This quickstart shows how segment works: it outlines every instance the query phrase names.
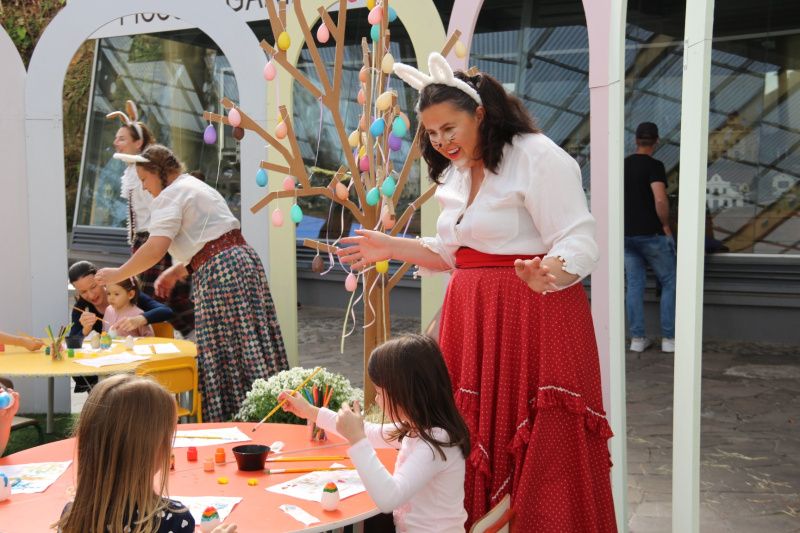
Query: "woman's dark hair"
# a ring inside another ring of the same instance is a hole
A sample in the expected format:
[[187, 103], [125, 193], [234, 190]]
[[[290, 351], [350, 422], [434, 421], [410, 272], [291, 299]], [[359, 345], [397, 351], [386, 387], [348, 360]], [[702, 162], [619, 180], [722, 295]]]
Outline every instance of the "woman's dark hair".
[[92, 263], [88, 261], [78, 261], [71, 266], [68, 271], [68, 276], [70, 283], [74, 283], [80, 279], [88, 275], [93, 275], [97, 273], [97, 267]]
[[[453, 75], [475, 88], [480, 96], [485, 113], [479, 127], [480, 149], [480, 157], [488, 171], [496, 172], [501, 162], [505, 145], [510, 144], [515, 136], [519, 134], [540, 132], [532, 118], [520, 100], [515, 96], [509, 95], [500, 83], [493, 77], [482, 73], [471, 77], [463, 71], [457, 71]], [[478, 107], [477, 102], [465, 92], [457, 88], [442, 84], [429, 84], [422, 89], [417, 107], [419, 113], [432, 105], [447, 102], [459, 109], [474, 115]], [[434, 182], [439, 183], [439, 176], [452, 163], [433, 147], [426, 131], [422, 128], [420, 139], [420, 149], [429, 169], [429, 176]]]
[[136, 278], [127, 278], [115, 283], [127, 291], [134, 291], [134, 295], [130, 302], [135, 306], [138, 302], [140, 292], [139, 285]]
[[[451, 383], [440, 349], [432, 338], [421, 335], [405, 335], [385, 342], [373, 350], [368, 363], [368, 375], [375, 385], [384, 390], [384, 410], [395, 422], [398, 431], [391, 437], [400, 440], [412, 433], [423, 440], [445, 460], [444, 447], [459, 447], [466, 458], [469, 453], [469, 431], [455, 404]], [[432, 434], [432, 428], [440, 428], [447, 432], [449, 438], [447, 442], [437, 440]], [[401, 412], [406, 415], [407, 421], [400, 421], [397, 414]]]
[[125, 123], [122, 127], [126, 128], [134, 141], [142, 140], [142, 145], [141, 149], [144, 150], [148, 147], [156, 142], [155, 137], [146, 125], [141, 122], [136, 122], [141, 129], [142, 133], [141, 137], [134, 126]]
[[147, 163], [137, 163], [137, 167], [140, 167], [159, 176], [163, 189], [168, 186], [168, 177], [175, 172], [179, 173], [183, 172], [183, 166], [170, 149], [162, 145], [155, 144], [150, 146], [140, 154], [149, 160]]

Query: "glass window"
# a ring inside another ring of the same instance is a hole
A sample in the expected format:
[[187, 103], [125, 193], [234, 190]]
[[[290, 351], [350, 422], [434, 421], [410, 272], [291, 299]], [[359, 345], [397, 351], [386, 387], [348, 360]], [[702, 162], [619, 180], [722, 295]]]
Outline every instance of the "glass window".
[[172, 148], [190, 171], [201, 171], [208, 183], [220, 190], [237, 216], [240, 211], [240, 193], [238, 144], [230, 135], [230, 127], [219, 132], [221, 141], [214, 145], [203, 144], [202, 137], [206, 124], [201, 117], [204, 110], [221, 110], [220, 100], [223, 95], [238, 101], [238, 89], [228, 61], [205, 35], [196, 30], [157, 34], [116, 37], [101, 39], [98, 45], [87, 140], [76, 213], [76, 225], [124, 228], [126, 223], [126, 203], [120, 196], [120, 177], [124, 170], [124, 164], [112, 158], [114, 137], [120, 125], [119, 120], [106, 120], [105, 115], [112, 111], [124, 109], [126, 99], [134, 100], [138, 107], [141, 121], [150, 128], [158, 142]]

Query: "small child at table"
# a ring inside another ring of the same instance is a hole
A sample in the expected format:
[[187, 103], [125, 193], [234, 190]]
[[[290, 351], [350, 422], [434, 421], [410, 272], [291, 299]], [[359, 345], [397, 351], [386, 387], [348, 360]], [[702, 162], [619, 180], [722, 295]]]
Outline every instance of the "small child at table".
[[125, 337], [129, 335], [136, 336], [154, 336], [153, 327], [148, 324], [131, 329], [121, 329], [119, 321], [126, 318], [130, 318], [143, 315], [143, 310], [136, 306], [138, 300], [139, 290], [136, 280], [131, 278], [112, 284], [108, 284], [106, 288], [109, 304], [104, 313], [104, 319], [110, 324], [114, 324], [113, 329], [117, 336], [121, 337]]
[[[74, 501], [66, 504], [59, 521], [54, 525], [62, 533], [103, 533], [107, 531], [138, 533], [194, 533], [195, 522], [188, 509], [179, 502], [166, 498], [173, 439], [177, 424], [175, 397], [160, 385], [148, 379], [122, 373], [105, 379], [93, 388], [83, 408], [75, 431], [77, 452], [77, 481]], [[234, 533], [236, 525], [219, 525], [213, 533]]]
[[[293, 396], [290, 391], [282, 391], [278, 400], [286, 399], [285, 410], [312, 421], [323, 429], [344, 436], [351, 444], [348, 453], [367, 491], [382, 512], [393, 512], [397, 531], [441, 533], [463, 533], [467, 515], [464, 505], [465, 458], [469, 452], [469, 436], [467, 427], [455, 405], [448, 373], [438, 345], [429, 336], [407, 335], [386, 342], [373, 350], [368, 363], [368, 374], [376, 389], [376, 402], [390, 422], [386, 424], [364, 423], [357, 401], [352, 410], [346, 403], [337, 414], [325, 408], [314, 407], [299, 395]], [[378, 458], [373, 448], [399, 448], [394, 474], [390, 474]]]

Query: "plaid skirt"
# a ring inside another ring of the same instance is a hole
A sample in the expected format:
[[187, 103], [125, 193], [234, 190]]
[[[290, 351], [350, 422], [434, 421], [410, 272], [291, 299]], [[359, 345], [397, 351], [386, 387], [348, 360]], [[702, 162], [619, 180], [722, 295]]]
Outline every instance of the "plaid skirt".
[[440, 343], [454, 389], [456, 403], [469, 428], [472, 447], [467, 463], [465, 486], [465, 506], [469, 516], [467, 528], [509, 493], [514, 514], [511, 526], [513, 532], [607, 533], [617, 531], [610, 482], [610, 457], [606, 441], [613, 435], [603, 410], [598, 355], [588, 300], [581, 283], [545, 296], [534, 292], [514, 273], [513, 258], [490, 255], [462, 248], [456, 254], [457, 268], [450, 281], [441, 314]]
[[[168, 299], [164, 300], [155, 296], [154, 284], [159, 275], [172, 265], [172, 258], [168, 253], [155, 265], [138, 276], [142, 292], [154, 298], [168, 306], [173, 310], [175, 316], [169, 321], [185, 338], [195, 330], [195, 314], [194, 305], [191, 298], [191, 277], [177, 283]], [[134, 253], [147, 241], [149, 234], [145, 232], [135, 233], [132, 249]]]
[[198, 356], [199, 386], [202, 396], [203, 421], [214, 422], [231, 420], [240, 408], [255, 379], [268, 377], [289, 367], [275, 309], [264, 270], [259, 257], [249, 245], [239, 245], [219, 252], [197, 269], [193, 276]]

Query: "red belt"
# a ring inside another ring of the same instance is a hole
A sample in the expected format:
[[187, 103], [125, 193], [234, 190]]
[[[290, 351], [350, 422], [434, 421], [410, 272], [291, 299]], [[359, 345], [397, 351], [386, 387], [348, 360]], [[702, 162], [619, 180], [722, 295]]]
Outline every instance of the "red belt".
[[197, 270], [207, 261], [219, 253], [230, 248], [247, 244], [240, 230], [234, 229], [224, 234], [215, 240], [207, 242], [200, 251], [193, 256], [190, 262], [190, 265], [193, 271]]
[[456, 269], [462, 269], [492, 267], [513, 267], [514, 263], [517, 259], [528, 260], [537, 257], [544, 257], [544, 254], [534, 255], [500, 255], [483, 253], [468, 247], [461, 247], [456, 252]]

